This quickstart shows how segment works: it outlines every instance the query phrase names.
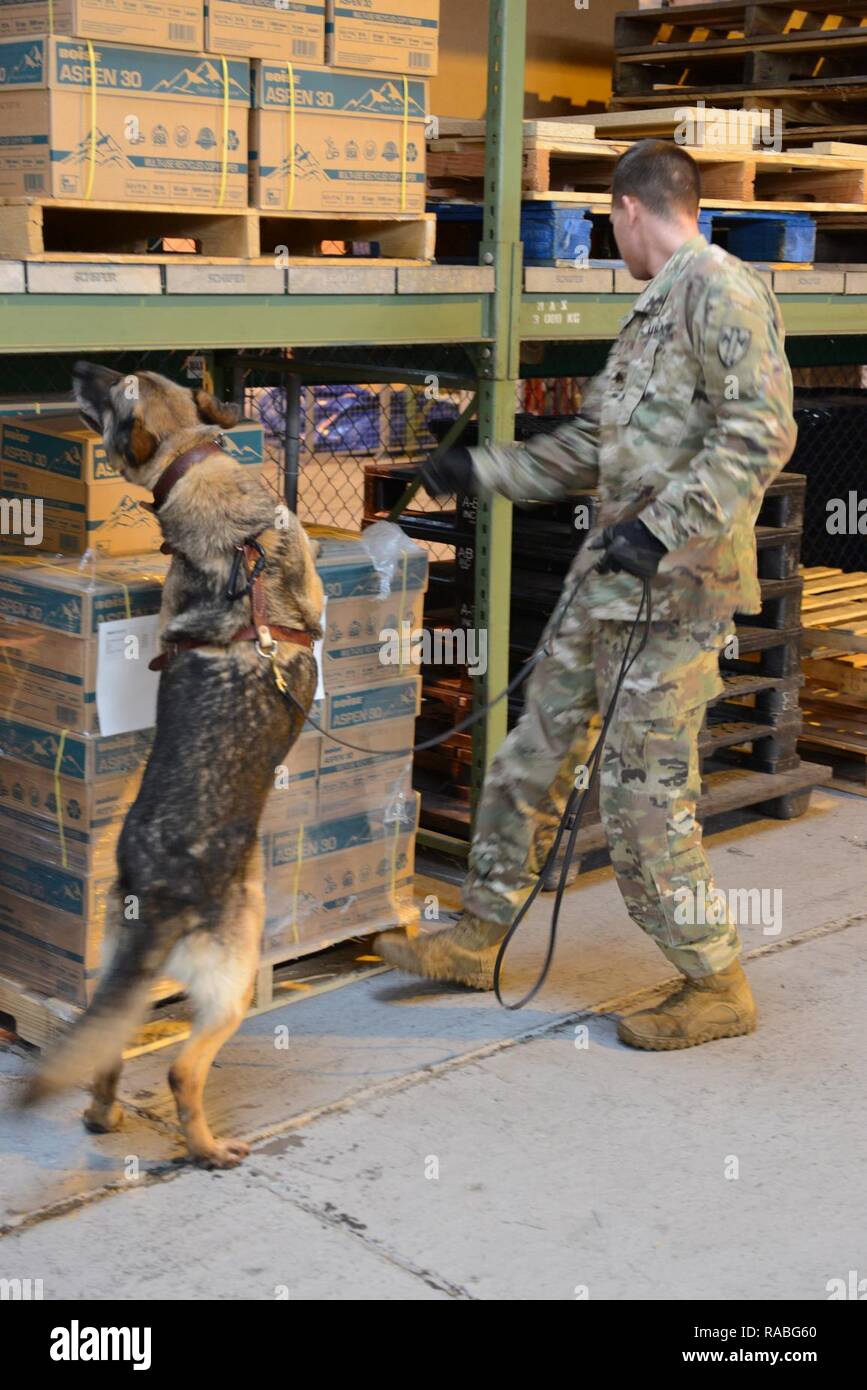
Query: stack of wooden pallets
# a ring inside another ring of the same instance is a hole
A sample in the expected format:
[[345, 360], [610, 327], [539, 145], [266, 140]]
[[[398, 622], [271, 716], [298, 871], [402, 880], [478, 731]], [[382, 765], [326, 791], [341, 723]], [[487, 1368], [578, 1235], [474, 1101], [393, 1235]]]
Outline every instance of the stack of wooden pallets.
[[[702, 181], [701, 231], [742, 258], [785, 276], [774, 287], [781, 291], [864, 294], [867, 289], [867, 145], [815, 139], [809, 147], [783, 150], [772, 111], [720, 108], [693, 104], [524, 123], [521, 233], [527, 266], [574, 267], [592, 271], [610, 268], [618, 255], [609, 228], [611, 176], [616, 162], [635, 140], [650, 136], [673, 140], [687, 149], [700, 165]], [[437, 256], [442, 260], [476, 262], [482, 227], [486, 136], [485, 122], [438, 119], [428, 147], [428, 197], [438, 217]], [[605, 289], [588, 278], [588, 293]], [[614, 290], [635, 289], [634, 283], [614, 284]]]
[[835, 568], [817, 567], [804, 570], [803, 631], [803, 668], [805, 679], [803, 702], [804, 723], [800, 747], [804, 757], [830, 764], [835, 770], [835, 784], [867, 794], [867, 572], [845, 572]]

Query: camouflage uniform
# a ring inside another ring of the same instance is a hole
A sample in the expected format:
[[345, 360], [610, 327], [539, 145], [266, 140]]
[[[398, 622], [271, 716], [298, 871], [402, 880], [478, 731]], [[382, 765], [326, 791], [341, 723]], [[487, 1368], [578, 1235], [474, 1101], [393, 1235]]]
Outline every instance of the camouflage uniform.
[[[681, 925], [674, 892], [712, 882], [695, 810], [700, 785], [697, 743], [706, 703], [722, 691], [717, 655], [733, 628], [733, 614], [761, 611], [753, 529], [764, 491], [791, 455], [795, 440], [791, 385], [778, 306], [769, 289], [751, 268], [696, 235], [673, 255], [628, 312], [603, 372], [588, 385], [580, 415], [554, 433], [515, 447], [478, 447], [471, 452], [479, 486], [521, 501], [555, 501], [597, 487], [603, 526], [635, 498], [649, 497], [640, 518], [669, 551], [652, 585], [653, 617], [648, 645], [627, 676], [603, 755], [600, 801], [615, 872], [629, 912], [683, 974], [696, 979], [728, 968], [740, 950], [733, 924]], [[607, 704], [643, 588], [629, 573], [592, 574], [570, 603], [553, 646], [527, 683], [525, 712], [492, 763], [486, 782], [464, 890], [465, 909], [486, 921], [507, 926], [532, 885], [572, 786], [592, 747], [594, 718]]]

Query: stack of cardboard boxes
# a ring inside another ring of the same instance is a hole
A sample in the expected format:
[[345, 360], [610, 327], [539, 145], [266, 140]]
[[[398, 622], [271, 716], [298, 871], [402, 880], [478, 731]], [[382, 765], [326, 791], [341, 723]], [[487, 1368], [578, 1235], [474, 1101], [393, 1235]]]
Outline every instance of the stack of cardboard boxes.
[[412, 661], [386, 660], [396, 646], [381, 634], [399, 634], [420, 628], [429, 572], [426, 553], [411, 545], [387, 582], [362, 542], [324, 540], [317, 564], [327, 598], [322, 667], [325, 696], [311, 712], [316, 725], [345, 742], [337, 744], [308, 725], [267, 803], [261, 826], [266, 868], [266, 952], [271, 959], [287, 958], [300, 946], [307, 951], [354, 934], [413, 921], [414, 840], [418, 816], [418, 797], [411, 787], [413, 730], [420, 703], [421, 679]]
[[[73, 555], [92, 550], [100, 555], [123, 556], [158, 550], [161, 540], [158, 524], [147, 506], [151, 494], [125, 480], [110, 464], [100, 438], [84, 426], [79, 416], [34, 414], [0, 419], [0, 496], [10, 518], [14, 521], [16, 505], [23, 510], [29, 503], [32, 528], [36, 503], [41, 513], [40, 538], [27, 537], [27, 544], [37, 550]], [[264, 458], [264, 434], [261, 425], [246, 420], [225, 434], [227, 450], [241, 463], [261, 471]]]
[[[0, 557], [0, 972], [42, 992], [82, 1004], [89, 1000], [97, 977], [117, 834], [136, 792], [153, 729], [106, 735], [100, 732], [97, 699], [100, 624], [158, 613], [166, 562], [158, 553], [125, 558]], [[427, 578], [427, 556], [413, 546], [388, 586], [361, 542], [325, 541], [318, 565], [329, 600], [321, 661], [326, 694], [313, 709], [314, 722], [364, 750], [342, 748], [308, 726], [276, 777], [261, 827], [267, 890], [266, 952], [270, 959], [285, 959], [340, 939], [412, 919], [413, 856], [418, 807], [411, 785], [411, 747], [421, 681], [410, 664], [383, 664], [382, 630], [399, 633], [404, 623], [419, 627]], [[154, 651], [142, 648], [137, 657], [144, 667]]]
[[[0, 558], [0, 972], [42, 992], [82, 1004], [89, 1000], [98, 971], [107, 893], [112, 881], [114, 847], [123, 816], [133, 798], [153, 733], [149, 728], [110, 737], [99, 736], [96, 709], [97, 655], [100, 623], [158, 613], [166, 562], [159, 554], [93, 564], [57, 558]], [[145, 666], [151, 653], [140, 653]]]
[[320, 0], [149, 0], [6, 0], [0, 7], [0, 196], [34, 195], [51, 198], [232, 209], [247, 206], [298, 213], [419, 213], [425, 206], [425, 119], [428, 77], [436, 73], [439, 0], [368, 0], [352, 5]]

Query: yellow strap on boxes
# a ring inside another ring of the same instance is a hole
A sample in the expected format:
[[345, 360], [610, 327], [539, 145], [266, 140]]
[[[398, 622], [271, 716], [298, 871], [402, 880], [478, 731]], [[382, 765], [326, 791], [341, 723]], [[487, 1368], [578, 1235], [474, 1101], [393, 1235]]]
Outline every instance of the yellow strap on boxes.
[[49, 33], [54, 34], [54, 15], [53, 0], [48, 0]]
[[409, 107], [409, 88], [408, 79], [404, 75], [403, 80], [404, 101], [403, 118], [402, 147], [401, 188], [401, 212], [405, 211], [407, 204], [407, 191], [408, 135]]
[[89, 164], [84, 197], [88, 200], [92, 197], [96, 164], [97, 125], [96, 121], [97, 111], [97, 88], [95, 55], [92, 40], [87, 39], [90, 79], [90, 135]]
[[291, 62], [287, 62], [287, 70], [289, 81], [289, 157], [290, 163], [287, 202], [287, 209], [291, 211], [294, 207], [296, 180], [296, 161], [295, 156], [296, 134], [296, 104], [294, 66]]
[[54, 786], [56, 805], [56, 814], [61, 851], [61, 861], [64, 868], [68, 868], [63, 819], [62, 792], [61, 790], [60, 773], [65, 745], [67, 730], [61, 730], [54, 766]]
[[296, 848], [296, 862], [293, 886], [292, 911], [292, 927], [293, 939], [297, 944], [300, 940], [297, 917], [298, 907], [298, 899], [301, 869], [303, 857], [304, 827], [302, 823], [299, 827]]
[[222, 158], [220, 191], [218, 201], [218, 206], [223, 206], [225, 199], [227, 186], [228, 168], [229, 98], [229, 76], [227, 60], [224, 55], [220, 55], [221, 59], [223, 82], [223, 125]]

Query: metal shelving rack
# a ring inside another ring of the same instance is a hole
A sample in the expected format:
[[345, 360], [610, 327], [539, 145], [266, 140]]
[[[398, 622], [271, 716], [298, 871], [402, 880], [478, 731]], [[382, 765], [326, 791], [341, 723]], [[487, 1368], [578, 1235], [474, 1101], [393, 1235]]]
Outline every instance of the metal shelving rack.
[[[461, 344], [472, 364], [479, 393], [479, 438], [500, 442], [513, 441], [516, 385], [521, 376], [580, 376], [599, 369], [633, 296], [628, 294], [524, 293], [520, 234], [522, 135], [527, 0], [489, 0], [488, 132], [483, 234], [479, 267], [434, 267], [405, 280], [406, 293], [398, 273], [393, 294], [354, 293], [347, 278], [352, 270], [335, 269], [332, 292], [270, 295], [221, 294], [27, 293], [15, 263], [0, 263], [0, 373], [10, 359], [48, 354], [189, 350], [210, 355], [218, 382], [230, 386], [233, 357], [242, 352], [304, 347], [307, 379], [315, 367], [318, 380], [348, 380], [346, 365], [328, 353], [357, 344], [360, 360], [376, 365], [376, 349], [404, 345], [417, 373], [420, 353], [435, 371], [438, 346]], [[477, 526], [476, 621], [488, 627], [490, 660], [487, 674], [477, 682], [477, 699], [484, 700], [504, 687], [508, 672], [511, 506], [501, 498], [479, 505]], [[793, 364], [812, 365], [867, 361], [866, 296], [793, 294], [781, 296]], [[474, 730], [473, 783], [475, 793], [506, 728], [506, 704], [501, 701]], [[427, 843], [452, 851], [466, 849], [462, 842], [427, 832]], [[385, 379], [398, 380], [401, 375], [390, 365]]]

